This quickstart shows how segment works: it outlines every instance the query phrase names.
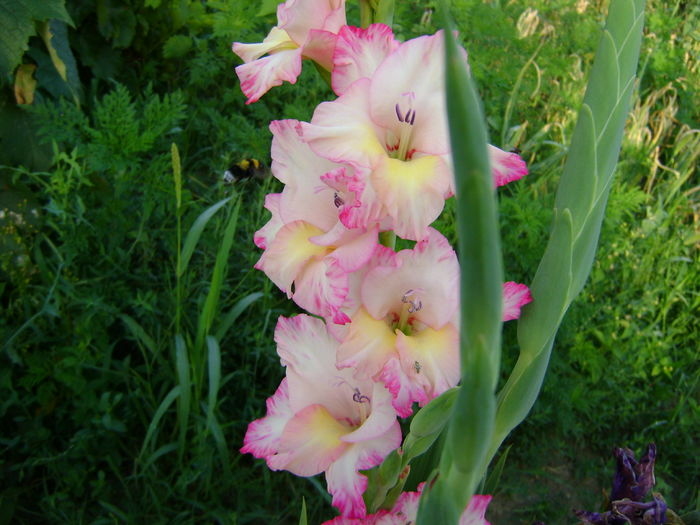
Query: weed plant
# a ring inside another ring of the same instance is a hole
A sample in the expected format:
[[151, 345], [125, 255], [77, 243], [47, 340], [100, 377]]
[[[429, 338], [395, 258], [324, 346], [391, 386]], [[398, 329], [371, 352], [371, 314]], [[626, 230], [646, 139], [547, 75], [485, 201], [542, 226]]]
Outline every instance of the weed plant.
[[[271, 178], [224, 184], [220, 177], [231, 162], [252, 156], [269, 164], [269, 121], [276, 117], [309, 119], [314, 106], [331, 93], [312, 68], [306, 68], [297, 85], [275, 88], [258, 103], [246, 107], [232, 71], [231, 41], [261, 41], [275, 17], [257, 15], [259, 5], [247, 2], [174, 2], [111, 0], [102, 15], [81, 4], [67, 2], [73, 19], [96, 28], [70, 37], [85, 87], [82, 105], [41, 90], [33, 115], [53, 161], [45, 171], [14, 165], [0, 168], [0, 341], [4, 363], [0, 370], [0, 523], [295, 523], [304, 497], [312, 524], [332, 516], [320, 479], [301, 480], [287, 473], [271, 473], [264, 463], [238, 453], [248, 423], [263, 414], [265, 401], [281, 378], [272, 335], [276, 318], [296, 311], [253, 265], [259, 256], [251, 237], [267, 220], [262, 197], [280, 186]], [[649, 440], [658, 443], [658, 486], [673, 508], [690, 511], [698, 505], [699, 368], [697, 347], [699, 296], [698, 159], [700, 155], [700, 37], [700, 9], [690, 3], [649, 0], [640, 79], [593, 273], [560, 330], [542, 394], [530, 417], [509, 438], [510, 451], [489, 519], [494, 523], [574, 524], [570, 508], [596, 508], [601, 489], [609, 486], [611, 447], [621, 445], [640, 450]], [[518, 148], [530, 167], [530, 176], [502, 190], [499, 200], [507, 279], [529, 282], [547, 240], [553, 196], [607, 2], [595, 0], [485, 2], [453, 0], [453, 9], [486, 105], [492, 143], [505, 149]], [[403, 39], [434, 31], [433, 2], [397, 1], [396, 31]], [[516, 359], [515, 327], [507, 326], [505, 336], [504, 373]], [[452, 201], [438, 226], [455, 243]]]

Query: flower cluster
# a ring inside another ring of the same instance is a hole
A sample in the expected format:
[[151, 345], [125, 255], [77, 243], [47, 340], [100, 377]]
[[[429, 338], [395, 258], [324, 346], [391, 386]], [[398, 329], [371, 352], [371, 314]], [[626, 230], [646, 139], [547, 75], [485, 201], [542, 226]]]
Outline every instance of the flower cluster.
[[[328, 70], [337, 99], [319, 104], [310, 122], [283, 120], [272, 122], [272, 174], [285, 185], [281, 193], [267, 195], [264, 207], [272, 213], [269, 222], [255, 234], [254, 242], [263, 252], [257, 265], [286, 295], [310, 314], [279, 319], [274, 337], [286, 375], [275, 394], [267, 401], [267, 415], [249, 425], [242, 451], [264, 459], [272, 470], [283, 469], [304, 477], [324, 472], [333, 505], [340, 511], [339, 524], [362, 518], [368, 523], [405, 523], [394, 516], [415, 516], [419, 492], [403, 494], [393, 510], [369, 516], [363, 498], [368, 479], [359, 472], [379, 465], [389, 453], [401, 445], [402, 436], [398, 418], [411, 416], [416, 402], [420, 407], [459, 383], [459, 262], [447, 239], [431, 226], [454, 191], [445, 102], [442, 32], [399, 43], [389, 27], [378, 23], [362, 29], [345, 25], [344, 0], [289, 0], [278, 7], [278, 24], [261, 44], [234, 44], [233, 50], [246, 62], [236, 69], [249, 103], [283, 81], [295, 82], [305, 57]], [[528, 173], [522, 158], [489, 145], [494, 187], [516, 180]], [[518, 318], [521, 306], [531, 300], [527, 286], [504, 282], [504, 321]], [[379, 242], [381, 232], [393, 232], [414, 246], [400, 251]], [[473, 499], [463, 523], [483, 523], [484, 500]]]

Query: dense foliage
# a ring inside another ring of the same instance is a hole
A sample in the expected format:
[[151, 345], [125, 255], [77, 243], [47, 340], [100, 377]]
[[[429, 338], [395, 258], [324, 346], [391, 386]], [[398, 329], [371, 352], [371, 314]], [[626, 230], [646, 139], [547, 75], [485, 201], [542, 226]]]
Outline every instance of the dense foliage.
[[[261, 200], [277, 183], [271, 178], [225, 183], [221, 176], [231, 163], [250, 157], [269, 163], [267, 122], [278, 117], [308, 119], [314, 106], [332, 94], [318, 74], [307, 67], [296, 87], [284, 85], [247, 107], [232, 70], [231, 41], [259, 42], [275, 19], [267, 3], [175, 0], [109, 0], [93, 3], [66, 1], [66, 13], [24, 12], [26, 51], [18, 47], [0, 72], [0, 360], [0, 522], [295, 523], [304, 496], [312, 523], [333, 515], [316, 480], [299, 480], [238, 453], [247, 424], [264, 413], [264, 401], [281, 379], [271, 331], [278, 315], [293, 313], [293, 307], [253, 266], [258, 256], [251, 236], [267, 219]], [[649, 0], [640, 78], [592, 276], [561, 327], [542, 394], [530, 417], [509, 438], [510, 451], [490, 515], [492, 523], [574, 523], [570, 509], [600, 506], [600, 490], [609, 485], [611, 447], [621, 444], [640, 451], [651, 440], [658, 446], [657, 481], [671, 507], [688, 511], [698, 508], [700, 370], [697, 347], [700, 301], [698, 167], [700, 156], [700, 8], [691, 2]], [[503, 191], [500, 208], [506, 275], [522, 283], [531, 280], [547, 239], [552, 199], [606, 7], [606, 1], [572, 0], [514, 2], [453, 0], [452, 8], [486, 106], [492, 142], [504, 149], [519, 148], [531, 175]], [[400, 39], [435, 31], [431, 1], [397, 0], [396, 33]], [[505, 331], [504, 375], [516, 358], [514, 325]], [[455, 243], [452, 202], [439, 227]]]

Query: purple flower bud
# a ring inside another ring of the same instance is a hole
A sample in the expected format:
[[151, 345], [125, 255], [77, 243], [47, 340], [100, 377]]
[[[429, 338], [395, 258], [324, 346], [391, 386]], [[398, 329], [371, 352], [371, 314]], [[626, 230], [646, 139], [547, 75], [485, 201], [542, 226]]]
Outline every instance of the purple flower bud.
[[641, 501], [649, 491], [655, 484], [654, 472], [654, 466], [656, 454], [656, 445], [652, 443], [647, 446], [647, 452], [638, 463], [634, 458], [634, 454], [631, 450], [624, 448], [615, 448], [613, 452], [617, 461], [617, 470], [613, 480], [613, 484], [610, 499], [614, 501], [628, 498], [634, 501]]

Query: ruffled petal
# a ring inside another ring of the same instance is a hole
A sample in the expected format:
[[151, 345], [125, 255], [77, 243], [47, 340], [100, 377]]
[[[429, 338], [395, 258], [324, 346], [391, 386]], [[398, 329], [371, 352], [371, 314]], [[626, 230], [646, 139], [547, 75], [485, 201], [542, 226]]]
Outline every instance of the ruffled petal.
[[485, 514], [487, 507], [493, 497], [489, 495], [473, 495], [470, 500], [465, 510], [460, 518], [459, 525], [491, 525], [485, 518]]
[[270, 469], [277, 470], [285, 469], [299, 476], [311, 476], [327, 470], [351, 445], [341, 441], [341, 437], [348, 433], [350, 428], [333, 417], [324, 406], [317, 404], [308, 406], [298, 412], [294, 416], [286, 425], [279, 442], [278, 453], [267, 458]]
[[529, 288], [525, 285], [514, 282], [505, 282], [503, 285], [503, 321], [507, 321], [519, 318], [522, 306], [531, 302], [532, 298]]
[[326, 235], [312, 239], [314, 242], [323, 246], [336, 246], [335, 250], [326, 257], [332, 259], [338, 266], [347, 272], [353, 272], [363, 267], [372, 256], [378, 243], [378, 229], [376, 226], [365, 231], [360, 229], [348, 230], [342, 223], [338, 223], [340, 227], [335, 229], [333, 237]]
[[280, 218], [279, 209], [281, 194], [268, 194], [265, 198], [264, 206], [272, 215], [268, 222], [259, 230], [254, 235], [254, 242], [256, 246], [264, 250], [270, 244], [284, 224]]
[[402, 333], [397, 334], [396, 346], [399, 354], [403, 371], [413, 386], [411, 390], [412, 400], [417, 402], [422, 406], [458, 383], [460, 375], [459, 334], [454, 325], [448, 324], [438, 331], [427, 327], [419, 332], [408, 336]]
[[343, 27], [339, 32], [333, 57], [332, 88], [337, 95], [342, 95], [354, 81], [360, 78], [370, 78], [374, 73], [381, 62], [398, 47], [399, 43], [394, 38], [391, 28], [383, 24], [373, 24], [365, 29], [349, 26]]
[[302, 125], [303, 138], [318, 155], [334, 162], [349, 164], [354, 167], [371, 167], [376, 159], [386, 154], [383, 145], [379, 140], [377, 132], [369, 113], [369, 79], [361, 79], [352, 84], [345, 94], [333, 101], [321, 103], [314, 111], [311, 123]]
[[376, 378], [382, 382], [392, 395], [392, 406], [400, 417], [409, 417], [413, 412], [412, 404], [416, 399], [427, 400], [423, 389], [416, 384], [411, 379], [405, 372], [401, 364], [400, 360], [398, 356], [389, 358]]
[[264, 55], [280, 49], [289, 49], [299, 47], [292, 40], [287, 32], [274, 26], [262, 43], [247, 44], [235, 42], [232, 47], [233, 52], [239, 56], [245, 63], [253, 62]]
[[373, 439], [354, 444], [336, 461], [329, 468], [326, 472], [327, 488], [333, 497], [332, 504], [340, 511], [341, 515], [351, 518], [363, 518], [366, 514], [366, 508], [362, 497], [367, 485], [367, 478], [359, 473], [358, 470], [366, 470], [381, 463], [386, 456], [401, 444], [401, 432], [399, 422], [395, 421], [383, 435]]
[[[363, 422], [361, 426], [349, 434], [345, 435], [342, 440], [349, 443], [361, 443], [385, 435], [392, 425], [397, 425], [396, 412], [392, 406], [392, 397], [388, 390], [381, 384], [374, 382], [371, 394], [368, 396], [371, 400], [371, 412], [368, 418]], [[372, 468], [378, 462], [367, 466], [361, 465], [360, 469]], [[394, 447], [399, 447], [400, 442]]]
[[513, 181], [520, 179], [528, 174], [528, 170], [525, 162], [518, 154], [506, 152], [492, 145], [488, 145], [488, 150], [493, 178], [496, 186], [501, 186]]
[[445, 162], [438, 156], [427, 156], [405, 161], [384, 156], [372, 172], [371, 181], [379, 200], [386, 208], [389, 214], [394, 220], [394, 228], [398, 236], [413, 240], [420, 240], [426, 235], [428, 226], [440, 215], [444, 206], [444, 194], [449, 191], [451, 175]]
[[308, 262], [295, 280], [295, 291], [293, 298], [296, 304], [310, 313], [324, 317], [333, 317], [343, 304], [348, 292], [348, 277], [347, 272], [331, 259], [327, 257], [323, 259], [313, 259]]
[[320, 178], [326, 172], [337, 169], [338, 165], [317, 156], [301, 138], [301, 126], [299, 121], [289, 119], [274, 121], [270, 124], [270, 129], [273, 134], [271, 153], [272, 159], [271, 171], [276, 178], [285, 184], [279, 207], [280, 218], [286, 223], [298, 220], [303, 220], [320, 228], [324, 231], [330, 230], [338, 221], [338, 213], [334, 203], [333, 191]]
[[331, 71], [332, 67], [332, 59], [337, 39], [337, 35], [328, 31], [318, 30], [314, 29], [309, 32], [309, 35], [302, 49], [303, 57], [313, 60], [326, 70]]
[[383, 319], [392, 313], [396, 315], [404, 306], [403, 299], [405, 295], [421, 307], [411, 317], [436, 329], [440, 328], [451, 320], [459, 305], [459, 266], [456, 255], [446, 238], [434, 229], [429, 228], [425, 239], [417, 243], [412, 250], [402, 250], [396, 256], [396, 263], [386, 266], [378, 265], [371, 270], [364, 279], [361, 290], [361, 300], [370, 315], [376, 319]]
[[277, 11], [278, 25], [288, 33], [292, 39], [300, 45], [305, 44], [310, 30], [315, 29], [321, 29], [336, 33], [346, 22], [344, 0], [288, 0], [283, 4], [279, 5]]
[[376, 320], [369, 315], [364, 308], [360, 308], [352, 317], [352, 321], [348, 326], [347, 335], [338, 348], [337, 359], [337, 368], [354, 368], [356, 375], [370, 377], [378, 373], [390, 357], [395, 354], [395, 346], [396, 336], [384, 320]]
[[241, 89], [247, 98], [246, 104], [250, 104], [255, 102], [272, 87], [281, 85], [285, 81], [294, 84], [301, 71], [302, 53], [301, 49], [282, 49], [270, 55], [239, 66], [234, 69], [240, 80]]
[[444, 91], [444, 61], [436, 58], [444, 56], [444, 40], [442, 30], [434, 35], [418, 37], [403, 43], [380, 64], [371, 80], [370, 95], [370, 113], [374, 122], [383, 129], [396, 130], [400, 124], [395, 109], [397, 103], [404, 114], [410, 106], [416, 112], [411, 134], [411, 148], [421, 153], [432, 155], [440, 155], [450, 152], [447, 124]]
[[387, 217], [387, 213], [384, 207], [379, 201], [373, 188], [367, 181], [368, 169], [351, 170], [344, 168], [340, 168], [328, 172], [321, 176], [321, 180], [335, 190], [335, 202], [338, 207], [340, 221], [349, 229], [360, 228], [367, 228], [379, 223]]
[[301, 272], [307, 261], [313, 257], [323, 257], [327, 252], [327, 248], [312, 243], [309, 239], [323, 233], [320, 229], [303, 221], [295, 221], [283, 226], [279, 231], [254, 267], [263, 271], [288, 297], [292, 296], [291, 286], [293, 282]]
[[258, 458], [266, 458], [276, 453], [278, 449], [280, 440], [285, 426], [294, 415], [290, 405], [287, 379], [284, 378], [273, 396], [266, 400], [267, 412], [266, 416], [249, 424], [244, 440], [244, 445], [241, 449], [241, 453], [249, 453]]

